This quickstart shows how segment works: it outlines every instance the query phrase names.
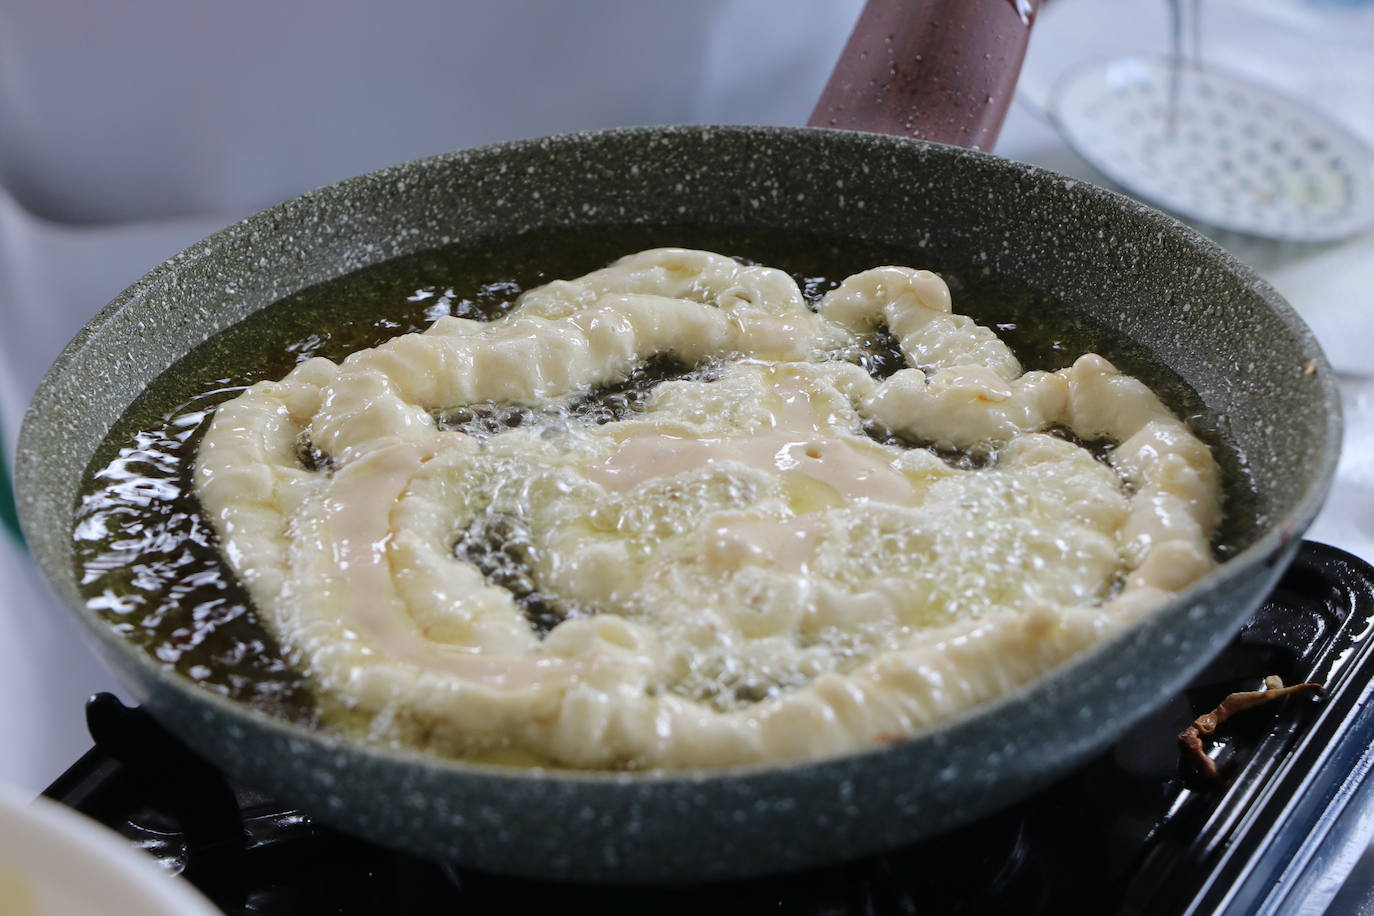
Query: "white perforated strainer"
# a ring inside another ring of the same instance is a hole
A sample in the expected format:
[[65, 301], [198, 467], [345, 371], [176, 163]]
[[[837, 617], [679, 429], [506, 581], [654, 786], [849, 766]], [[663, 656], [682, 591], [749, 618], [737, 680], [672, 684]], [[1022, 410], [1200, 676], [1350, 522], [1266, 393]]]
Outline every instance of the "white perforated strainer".
[[1315, 242], [1342, 239], [1374, 226], [1374, 154], [1348, 130], [1301, 104], [1254, 83], [1208, 69], [1176, 64], [1169, 58], [1127, 57], [1092, 63], [1065, 76], [1053, 90], [1049, 112], [1064, 138], [1082, 157], [1130, 193], [1177, 214], [1217, 227], [1286, 241]]

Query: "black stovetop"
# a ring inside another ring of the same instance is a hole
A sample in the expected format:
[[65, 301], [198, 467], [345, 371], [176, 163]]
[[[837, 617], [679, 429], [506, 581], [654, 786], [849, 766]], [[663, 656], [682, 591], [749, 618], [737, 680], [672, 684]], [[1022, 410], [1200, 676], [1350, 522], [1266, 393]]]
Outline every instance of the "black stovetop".
[[[305, 814], [227, 781], [143, 714], [104, 694], [91, 699], [86, 714], [97, 745], [44, 793], [103, 822], [191, 881], [228, 914], [592, 912], [606, 914], [750, 913], [851, 914], [1119, 913], [1139, 914], [1281, 912], [1323, 881], [1345, 845], [1368, 840], [1350, 826], [1364, 811], [1365, 750], [1374, 738], [1374, 648], [1374, 568], [1339, 550], [1308, 542], [1278, 587], [1222, 655], [1187, 687], [1107, 751], [1053, 786], [1012, 807], [946, 835], [880, 856], [798, 874], [696, 887], [655, 889], [549, 884], [484, 874], [395, 852], [317, 825]], [[1204, 783], [1180, 760], [1177, 732], [1233, 691], [1258, 689], [1264, 676], [1275, 674], [1289, 684], [1312, 679], [1327, 684], [1322, 698], [1296, 697], [1250, 710], [1225, 724], [1211, 746], [1220, 778]]]

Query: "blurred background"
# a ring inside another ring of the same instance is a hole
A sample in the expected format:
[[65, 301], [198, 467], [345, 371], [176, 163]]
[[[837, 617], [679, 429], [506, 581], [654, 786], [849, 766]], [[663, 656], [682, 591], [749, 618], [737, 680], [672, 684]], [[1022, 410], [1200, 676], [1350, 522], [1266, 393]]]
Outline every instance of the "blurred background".
[[[303, 191], [387, 164], [463, 147], [567, 131], [639, 124], [696, 123], [804, 124], [862, 5], [861, 0], [580, 0], [576, 4], [532, 0], [240, 1], [151, 0], [109, 5], [81, 0], [0, 0], [0, 424], [4, 470], [10, 467], [21, 415], [46, 366], [96, 310], [149, 268], [227, 223]], [[1369, 147], [1374, 144], [1374, 0], [1049, 0], [1035, 25], [1018, 95], [995, 152], [1139, 195], [1185, 218], [1250, 264], [1288, 298], [1314, 329], [1339, 373], [1347, 411], [1347, 443], [1334, 499], [1309, 536], [1374, 560], [1374, 245]], [[89, 745], [78, 710], [91, 691], [115, 688], [37, 577], [17, 536], [4, 473], [0, 476], [0, 780], [38, 791]], [[1259, 136], [1253, 160], [1241, 154]]]

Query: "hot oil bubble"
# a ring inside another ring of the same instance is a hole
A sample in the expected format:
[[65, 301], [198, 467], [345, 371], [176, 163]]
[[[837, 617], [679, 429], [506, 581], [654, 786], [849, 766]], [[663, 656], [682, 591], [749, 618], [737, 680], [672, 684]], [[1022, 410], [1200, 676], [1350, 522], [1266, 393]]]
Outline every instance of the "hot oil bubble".
[[[207, 410], [251, 381], [280, 377], [302, 358], [319, 355], [337, 361], [350, 352], [426, 326], [439, 299], [454, 316], [486, 321], [507, 313], [522, 290], [547, 279], [580, 275], [626, 252], [652, 244], [686, 244], [749, 253], [747, 259], [790, 269], [811, 307], [843, 276], [883, 263], [926, 264], [930, 250], [871, 250], [860, 243], [784, 238], [719, 239], [720, 231], [633, 228], [632, 232], [565, 233], [552, 241], [535, 233], [485, 248], [429, 253], [377, 268], [286, 300], [215, 344], [220, 351], [196, 353], [190, 363], [206, 367], [144, 397], [143, 420], [123, 422], [90, 475], [75, 527], [84, 594], [114, 625], [207, 685], [277, 712], [295, 702], [302, 718], [314, 715], [303, 681], [259, 623], [220, 557], [183, 474]], [[851, 670], [875, 653], [940, 620], [943, 610], [901, 619], [798, 626], [785, 636], [760, 639], [758, 650], [729, 665], [723, 657], [649, 686], [705, 697], [720, 708], [740, 708], [808, 682], [823, 672]], [[840, 553], [873, 572], [885, 567], [876, 558], [912, 551], [923, 559], [904, 574], [916, 596], [938, 596], [951, 607], [982, 614], [978, 591], [997, 597], [998, 584], [1044, 566], [1051, 547], [1031, 523], [1018, 528], [984, 525], [983, 539], [942, 533], [923, 545], [889, 529], [871, 545]], [[437, 424], [487, 438], [530, 436], [568, 452], [585, 449], [595, 427], [640, 417], [662, 381], [711, 381], [729, 368], [719, 363], [690, 367], [642, 367], [627, 379], [547, 405], [457, 405]], [[1126, 341], [1106, 337], [1031, 293], [976, 287], [983, 279], [950, 277], [956, 296], [982, 324], [996, 324], [1027, 367], [1055, 369], [1088, 348], [1111, 357], [1138, 352]], [[539, 571], [549, 567], [546, 545], [518, 530], [533, 510], [514, 464], [489, 516], [498, 537], [477, 529], [468, 550], [527, 595], [542, 602], [530, 624], [536, 631], [575, 614], [601, 610], [553, 593]], [[625, 538], [633, 562], [647, 562], [664, 543], [691, 533], [691, 513], [666, 521], [612, 499], [587, 511], [586, 529], [606, 538]], [[857, 363], [879, 380], [906, 366], [893, 340], [878, 333], [835, 358]], [[698, 619], [667, 624], [663, 630], [700, 647], [731, 644], [732, 635]], [[997, 471], [999, 456], [992, 450], [940, 455], [954, 471]], [[789, 492], [790, 512], [829, 510], [828, 501], [802, 487]], [[1186, 414], [1201, 404], [1194, 393], [1165, 386], [1166, 402]], [[715, 497], [744, 507], [760, 496], [735, 481]], [[981, 514], [998, 507], [973, 497], [952, 503], [947, 512]], [[302, 442], [302, 466], [327, 474], [329, 458]], [[897, 448], [935, 448], [868, 429], [869, 437]], [[1129, 367], [1155, 387], [1165, 369], [1148, 376], [1147, 354]], [[978, 558], [984, 573], [971, 572], [945, 556]], [[1025, 514], [1033, 504], [1014, 496], [1008, 511]], [[181, 583], [190, 605], [172, 599], [171, 583]], [[189, 393], [218, 391], [198, 403], [184, 404]], [[811, 609], [814, 596], [798, 594], [796, 604]], [[848, 523], [855, 531], [869, 526], [857, 517]], [[782, 660], [785, 645], [800, 658]], [[1230, 431], [1208, 429], [1209, 436], [1226, 437]], [[233, 618], [234, 604], [249, 610]]]

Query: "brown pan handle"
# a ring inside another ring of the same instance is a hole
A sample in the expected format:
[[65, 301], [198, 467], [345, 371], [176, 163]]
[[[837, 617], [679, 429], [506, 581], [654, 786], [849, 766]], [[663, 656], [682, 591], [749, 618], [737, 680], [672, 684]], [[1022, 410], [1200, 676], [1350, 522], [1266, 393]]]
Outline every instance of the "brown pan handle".
[[808, 123], [818, 127], [832, 127], [912, 137], [976, 149], [991, 150], [1010, 104], [1039, 0], [868, 0]]

